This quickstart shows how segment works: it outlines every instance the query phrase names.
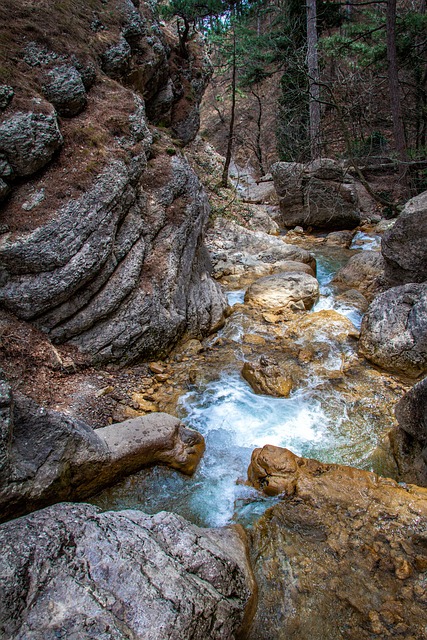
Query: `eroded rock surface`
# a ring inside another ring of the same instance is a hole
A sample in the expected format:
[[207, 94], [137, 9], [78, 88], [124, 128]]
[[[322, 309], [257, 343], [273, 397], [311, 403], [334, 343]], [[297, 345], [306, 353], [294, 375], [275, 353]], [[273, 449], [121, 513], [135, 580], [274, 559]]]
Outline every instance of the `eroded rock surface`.
[[254, 451], [249, 477], [255, 486], [274, 494], [283, 493], [282, 500], [266, 512], [251, 532], [251, 556], [259, 589], [259, 604], [249, 638], [259, 640], [305, 639], [320, 640], [367, 640], [397, 638], [416, 640], [424, 635], [427, 622], [425, 579], [427, 568], [427, 491], [414, 486], [401, 487], [396, 482], [365, 471], [299, 458], [287, 450], [269, 446]]
[[300, 226], [330, 229], [351, 229], [360, 224], [360, 212], [358, 208], [357, 192], [353, 181], [334, 160], [323, 158], [306, 164], [279, 162], [274, 164], [271, 169], [277, 194], [278, 193], [283, 225], [287, 227]]
[[261, 306], [267, 310], [278, 310], [290, 307], [305, 309], [310, 309], [318, 298], [319, 294], [319, 285], [317, 279], [310, 275], [305, 273], [292, 271], [277, 274], [261, 278], [252, 284], [245, 293], [245, 302]]
[[214, 277], [243, 285], [251, 281], [256, 277], [261, 277], [280, 272], [283, 264], [285, 269], [290, 266], [295, 270], [305, 271], [314, 275], [316, 268], [316, 263], [314, 258], [307, 250], [283, 241], [282, 239], [259, 230], [253, 230], [247, 229], [233, 222], [221, 219], [215, 222], [208, 231], [206, 241], [212, 257]]
[[0, 603], [0, 634], [6, 639], [52, 640], [59, 636], [83, 639], [181, 640], [192, 639], [233, 640], [245, 623], [245, 612], [250, 611], [254, 589], [253, 579], [246, 558], [246, 550], [241, 531], [234, 529], [200, 529], [176, 515], [163, 512], [151, 517], [139, 511], [101, 512], [95, 507], [88, 505], [59, 504], [1, 526], [0, 537], [2, 551], [0, 563], [0, 580], [2, 595]]
[[392, 228], [385, 233], [382, 239], [381, 251], [385, 262], [385, 278], [390, 287], [413, 282], [423, 282], [427, 280], [427, 191], [426, 191], [408, 201]]
[[412, 376], [419, 376], [427, 370], [427, 284], [407, 284], [402, 286], [392, 288], [376, 297], [370, 306], [362, 322], [360, 344], [360, 352], [369, 360], [386, 370]]
[[163, 413], [150, 414], [95, 430], [82, 421], [62, 413], [45, 409], [19, 393], [12, 395], [6, 381], [2, 381], [0, 401], [0, 437], [0, 476], [2, 480], [0, 491], [1, 519], [13, 517], [61, 500], [82, 499], [149, 464], [163, 463], [189, 474], [193, 473], [204, 451], [204, 439], [199, 433], [184, 426], [178, 419]]
[[395, 457], [398, 465], [400, 477], [407, 482], [412, 482], [422, 486], [427, 486], [427, 377], [413, 386], [402, 398], [395, 407], [395, 414], [399, 425], [391, 433], [391, 440]]
[[[204, 233], [210, 210], [205, 192], [181, 151], [167, 133], [153, 135], [145, 109], [154, 117], [154, 111], [169, 123], [174, 136], [185, 144], [197, 134], [199, 105], [211, 68], [201, 42], [193, 38], [186, 57], [181, 55], [177, 35], [158, 23], [146, 2], [137, 7], [129, 0], [117, 0], [112, 7], [95, 0], [95, 14], [78, 0], [67, 17], [67, 43], [52, 41], [47, 33], [44, 45], [17, 37], [4, 63], [12, 67], [14, 58], [23, 58], [15, 77], [17, 88], [33, 110], [18, 111], [13, 92], [0, 122], [0, 193], [9, 197], [1, 214], [0, 260], [2, 265], [0, 281], [0, 303], [19, 318], [32, 321], [57, 343], [72, 342], [93, 362], [121, 361], [164, 356], [183, 338], [201, 338], [221, 325], [226, 302], [218, 285], [210, 278], [211, 265], [204, 244]], [[29, 8], [21, 0], [12, 9], [21, 12], [22, 23], [45, 24], [45, 5]], [[153, 111], [149, 106], [168, 86], [172, 99]], [[47, 18], [61, 25], [65, 15], [56, 5]], [[68, 119], [57, 120], [55, 110]], [[12, 8], [2, 7], [2, 18]], [[63, 152], [54, 156], [64, 142]]]
[[377, 279], [382, 275], [384, 267], [384, 261], [380, 252], [376, 251], [369, 251], [365, 250], [353, 256], [348, 260], [347, 264], [338, 271], [334, 277], [333, 282], [351, 289], [358, 289], [364, 295], [371, 298], [376, 292], [378, 288]]

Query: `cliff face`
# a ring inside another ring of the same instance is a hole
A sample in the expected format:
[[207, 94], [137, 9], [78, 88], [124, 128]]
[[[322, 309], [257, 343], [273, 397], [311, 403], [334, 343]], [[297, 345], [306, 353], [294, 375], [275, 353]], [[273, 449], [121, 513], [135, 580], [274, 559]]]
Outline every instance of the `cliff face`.
[[[0, 215], [0, 301], [7, 310], [45, 330], [55, 342], [74, 342], [93, 362], [124, 361], [164, 354], [184, 335], [199, 337], [220, 325], [226, 300], [209, 275], [210, 263], [203, 242], [204, 227], [210, 211], [206, 196], [180, 148], [195, 137], [199, 123], [199, 104], [210, 73], [210, 66], [198, 41], [189, 42], [188, 59], [180, 58], [174, 34], [157, 22], [148, 6], [126, 0], [75, 0], [30, 6], [24, 1], [2, 3], [0, 19], [9, 44], [0, 93], [0, 193], [4, 201]], [[165, 125], [157, 130], [152, 123]]]

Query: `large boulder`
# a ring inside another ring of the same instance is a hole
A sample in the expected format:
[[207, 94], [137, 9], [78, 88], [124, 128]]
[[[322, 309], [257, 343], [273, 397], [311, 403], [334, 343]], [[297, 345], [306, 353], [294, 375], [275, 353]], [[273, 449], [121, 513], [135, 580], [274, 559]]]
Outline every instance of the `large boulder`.
[[405, 482], [413, 482], [422, 486], [427, 486], [427, 378], [425, 378], [410, 389], [395, 406], [395, 415], [399, 424], [391, 433], [391, 440], [400, 476]]
[[408, 201], [392, 228], [383, 235], [381, 249], [385, 265], [385, 279], [390, 286], [395, 286], [413, 282], [423, 282], [427, 280], [427, 191], [426, 191]]
[[[219, 286], [210, 278], [211, 265], [203, 239], [210, 211], [207, 197], [183, 153], [167, 133], [156, 133], [154, 145], [142, 95], [150, 102], [169, 85], [173, 95], [168, 107], [170, 124], [185, 142], [197, 133], [199, 102], [212, 69], [200, 40], [192, 39], [188, 59], [182, 60], [177, 34], [157, 21], [147, 3], [140, 9], [130, 0], [118, 0], [89, 17], [85, 1], [77, 0], [67, 15], [55, 6], [48, 13], [42, 2], [31, 8], [22, 0], [13, 5], [26, 24], [57, 23], [59, 32], [68, 30], [66, 49], [47, 33], [43, 43], [28, 41], [23, 51], [15, 40], [4, 60], [10, 73], [21, 56], [24, 72], [17, 78], [22, 104], [32, 104], [37, 112], [13, 113], [14, 101], [0, 118], [0, 198], [6, 199], [11, 185], [14, 191], [2, 214], [0, 242], [0, 304], [20, 318], [36, 323], [55, 342], [74, 342], [90, 362], [103, 363], [110, 360], [127, 362], [142, 358], [150, 359], [166, 355], [183, 338], [202, 338], [222, 325], [226, 301]], [[65, 143], [63, 153], [53, 156], [63, 142], [53, 107], [69, 119], [62, 121]], [[31, 182], [13, 179], [31, 175]], [[52, 102], [42, 100], [37, 91]], [[25, 86], [19, 86], [25, 74]]]
[[87, 97], [83, 79], [75, 67], [71, 65], [62, 65], [53, 68], [47, 74], [43, 87], [43, 91], [45, 96], [55, 107], [60, 116], [74, 116], [84, 109], [87, 103]]
[[2, 480], [0, 492], [1, 519], [16, 516], [58, 501], [84, 498], [145, 466], [158, 463], [166, 464], [188, 474], [192, 474], [204, 451], [204, 439], [199, 433], [184, 426], [178, 419], [163, 413], [150, 414], [95, 430], [85, 423], [65, 414], [43, 408], [19, 393], [12, 396], [5, 380], [0, 384], [0, 476]]
[[360, 342], [360, 353], [373, 363], [389, 371], [416, 377], [427, 371], [427, 284], [418, 284], [414, 283], [392, 288], [376, 297], [370, 306], [362, 322]]
[[305, 309], [310, 309], [319, 297], [319, 285], [317, 280], [313, 276], [303, 272], [284, 272], [261, 278], [252, 284], [245, 293], [245, 303], [254, 304], [262, 307], [267, 310], [271, 310], [275, 311], [286, 308]]
[[[57, 119], [54, 114], [48, 115], [32, 112], [18, 112], [3, 121], [0, 125], [0, 156], [3, 155], [14, 174], [19, 177], [31, 175], [46, 165], [51, 159], [53, 155], [63, 144], [63, 139], [59, 129]], [[9, 172], [2, 171], [4, 176], [9, 177]]]
[[328, 229], [350, 229], [360, 225], [360, 213], [358, 209], [357, 193], [352, 179], [346, 176], [341, 166], [331, 159], [323, 158], [306, 165], [279, 162], [274, 164], [271, 169], [276, 190], [278, 194], [283, 224], [287, 227], [301, 226]]
[[425, 576], [427, 568], [427, 490], [412, 486], [402, 486], [391, 480], [362, 470], [300, 458], [286, 450], [268, 445], [253, 452], [249, 476], [256, 487], [282, 498], [254, 525], [250, 535], [251, 557], [259, 590], [259, 604], [249, 636], [249, 640], [287, 640], [291, 638], [318, 640], [364, 640], [402, 638], [415, 640], [424, 636], [427, 619]]
[[357, 289], [366, 296], [372, 297], [378, 289], [378, 281], [383, 273], [384, 265], [384, 261], [380, 252], [366, 250], [356, 254], [350, 258], [345, 266], [340, 269], [333, 278], [333, 282], [349, 289]]
[[243, 531], [235, 528], [206, 530], [190, 524], [179, 516], [165, 512], [152, 516], [133, 510], [101, 513], [97, 508], [89, 505], [60, 504], [0, 526], [1, 559], [0, 564], [0, 636], [10, 639], [52, 640], [59, 637], [86, 639], [132, 640], [233, 640], [244, 627], [250, 616], [254, 590], [253, 578], [247, 561]]

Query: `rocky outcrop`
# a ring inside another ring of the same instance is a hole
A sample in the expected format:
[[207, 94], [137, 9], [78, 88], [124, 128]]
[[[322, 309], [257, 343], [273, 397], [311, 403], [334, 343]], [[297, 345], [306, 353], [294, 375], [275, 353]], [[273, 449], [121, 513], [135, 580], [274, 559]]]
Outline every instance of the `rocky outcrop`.
[[427, 371], [427, 284], [418, 284], [414, 283], [392, 288], [377, 296], [371, 304], [362, 322], [360, 342], [360, 353], [375, 364], [389, 371], [416, 377]]
[[394, 454], [402, 480], [415, 483], [421, 486], [427, 486], [427, 378], [424, 378], [407, 392], [397, 404], [395, 408], [395, 414], [399, 425], [390, 434]]
[[235, 528], [205, 530], [190, 524], [178, 516], [163, 512], [152, 517], [138, 511], [103, 512], [90, 505], [60, 504], [0, 526], [2, 555], [0, 578], [2, 597], [0, 604], [0, 635], [11, 640], [30, 638], [48, 640], [61, 636], [81, 638], [175, 640], [205, 639], [232, 640], [246, 624], [245, 614], [249, 619], [254, 595], [254, 583], [247, 560], [243, 531]]
[[395, 286], [413, 282], [423, 282], [427, 280], [427, 190], [407, 202], [393, 227], [383, 235], [381, 249], [385, 265], [385, 279], [389, 286]]
[[314, 640], [366, 640], [396, 638], [422, 638], [427, 620], [426, 593], [424, 584], [427, 567], [427, 491], [414, 486], [401, 487], [394, 481], [361, 470], [299, 458], [287, 450], [269, 446], [254, 451], [249, 476], [253, 484], [271, 494], [282, 494], [282, 499], [255, 524], [251, 533], [251, 557], [259, 590], [259, 604], [249, 638], [259, 640], [306, 638]]
[[318, 298], [319, 294], [319, 285], [317, 280], [311, 275], [301, 272], [294, 272], [290, 271], [261, 278], [253, 283], [246, 292], [245, 297], [245, 303], [253, 304], [261, 306], [267, 310], [276, 311], [287, 308], [300, 309], [302, 310], [311, 308]]
[[[197, 132], [199, 103], [211, 70], [200, 42], [191, 40], [188, 57], [180, 59], [177, 36], [166, 28], [162, 31], [147, 4], [137, 9], [130, 0], [119, 0], [107, 11], [100, 0], [96, 21], [77, 1], [75, 16], [68, 16], [74, 52], [57, 50], [53, 43], [26, 42], [20, 54], [28, 76], [32, 79], [31, 90], [44, 96], [32, 99], [33, 111], [16, 111], [13, 94], [0, 124], [0, 191], [6, 195], [12, 186], [13, 200], [5, 205], [0, 246], [0, 303], [10, 312], [39, 326], [56, 343], [73, 342], [92, 362], [129, 361], [166, 355], [181, 338], [200, 338], [221, 326], [226, 300], [210, 276], [211, 265], [202, 239], [209, 214], [207, 197], [181, 151], [166, 134], [156, 134], [154, 145], [142, 94], [149, 105], [168, 85], [173, 97], [169, 104], [169, 123], [175, 136], [187, 143]], [[40, 5], [30, 18], [37, 24], [46, 18]], [[19, 177], [31, 177], [31, 186], [13, 181]], [[68, 117], [59, 126], [55, 113]], [[48, 20], [62, 19], [54, 10]], [[53, 157], [65, 140], [62, 154]], [[17, 74], [17, 86], [25, 80]], [[28, 8], [22, 6], [23, 21]], [[48, 173], [33, 175], [42, 168]]]
[[314, 258], [307, 250], [283, 241], [280, 237], [273, 236], [261, 231], [250, 230], [233, 222], [220, 218], [210, 228], [207, 233], [206, 241], [212, 257], [214, 278], [225, 278], [229, 281], [244, 285], [256, 278], [279, 272], [292, 262], [292, 270], [305, 271], [314, 275], [316, 268], [316, 263]]
[[383, 273], [384, 265], [384, 261], [380, 252], [367, 250], [354, 255], [348, 260], [347, 264], [338, 271], [334, 277], [333, 282], [351, 289], [357, 289], [364, 295], [371, 298], [377, 291], [379, 286], [378, 281]]
[[17, 112], [0, 123], [0, 177], [8, 181], [13, 178], [31, 175], [43, 167], [51, 160], [53, 155], [63, 144], [63, 140], [55, 113], [48, 115], [32, 112]]
[[285, 227], [292, 227], [300, 225], [305, 228], [310, 227], [326, 229], [351, 229], [360, 224], [360, 213], [358, 208], [357, 191], [354, 185], [354, 180], [346, 174], [340, 165], [331, 159], [322, 158], [305, 165], [294, 163], [279, 162], [274, 164], [271, 169], [282, 215], [282, 222]]
[[68, 415], [45, 409], [23, 395], [16, 393], [13, 398], [7, 383], [4, 379], [0, 388], [1, 431], [0, 450], [0, 502], [2, 519], [19, 515], [62, 500], [81, 499], [90, 495], [147, 465], [159, 463], [166, 464], [188, 474], [193, 473], [204, 451], [204, 439], [199, 433], [184, 426], [177, 418], [161, 413], [151, 414], [108, 426], [94, 431], [89, 425]]

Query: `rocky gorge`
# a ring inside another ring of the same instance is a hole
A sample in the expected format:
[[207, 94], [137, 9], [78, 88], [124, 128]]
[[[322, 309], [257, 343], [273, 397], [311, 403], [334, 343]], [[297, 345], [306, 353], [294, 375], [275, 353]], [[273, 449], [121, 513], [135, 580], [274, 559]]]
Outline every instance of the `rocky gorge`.
[[[426, 635], [427, 525], [427, 451], [425, 374], [427, 370], [426, 192], [408, 201], [396, 221], [382, 220], [368, 194], [344, 164], [325, 158], [310, 164], [275, 163], [270, 176], [231, 191], [218, 189], [221, 160], [207, 142], [197, 137], [200, 101], [211, 71], [202, 43], [196, 36], [189, 41], [189, 56], [182, 58], [174, 28], [159, 21], [148, 4], [123, 0], [75, 2], [56, 5], [48, 30], [46, 7], [14, 3], [6, 80], [0, 91], [0, 158], [2, 206], [0, 217], [0, 343], [3, 371], [0, 381], [0, 634], [6, 638], [219, 638], [419, 639]], [[3, 25], [12, 10], [8, 0], [0, 10]]]

